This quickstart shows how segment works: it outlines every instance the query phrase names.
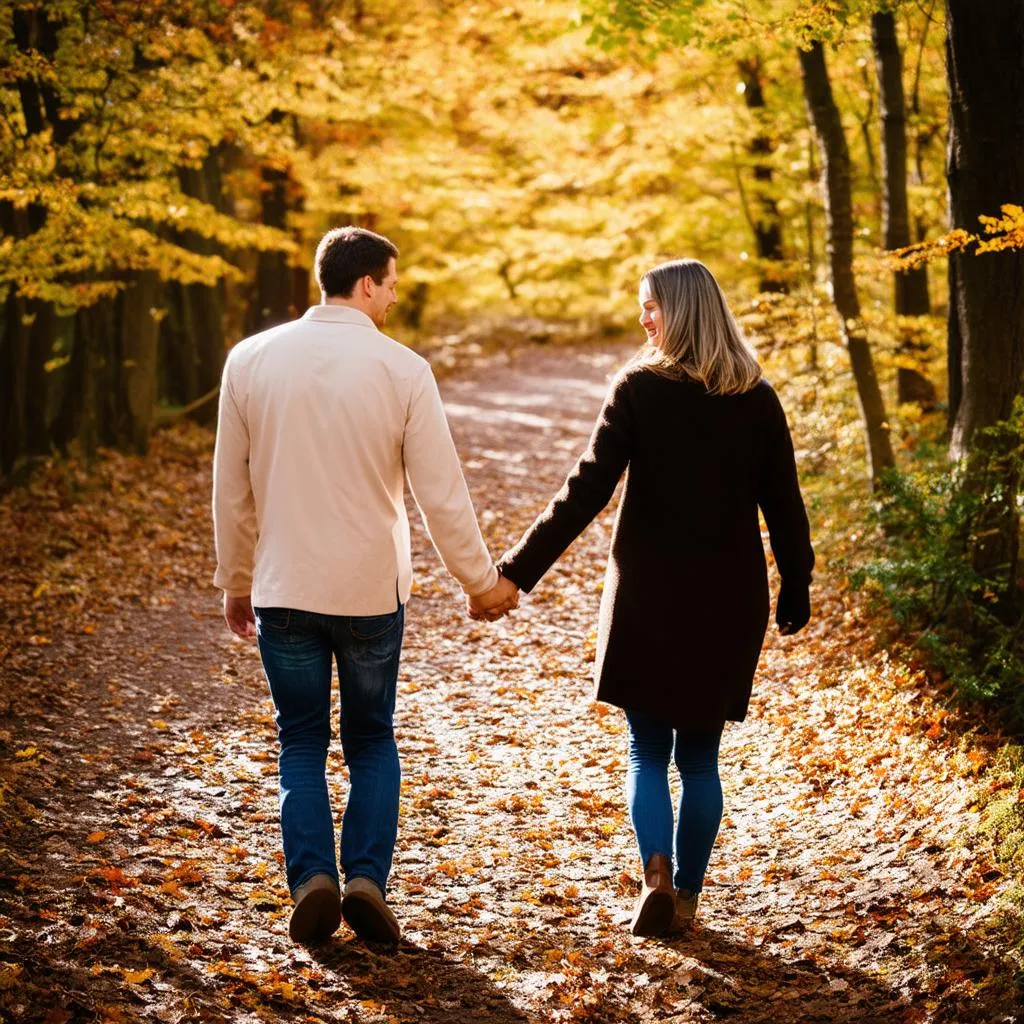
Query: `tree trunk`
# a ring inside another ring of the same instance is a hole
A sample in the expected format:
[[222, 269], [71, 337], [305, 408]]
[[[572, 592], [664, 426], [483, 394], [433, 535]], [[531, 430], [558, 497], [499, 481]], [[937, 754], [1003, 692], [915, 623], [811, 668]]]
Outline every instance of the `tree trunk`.
[[[955, 343], [959, 345], [958, 366], [951, 366], [951, 392], [958, 381], [958, 393], [951, 445], [952, 456], [966, 459], [965, 489], [984, 494], [983, 517], [974, 527], [971, 551], [976, 569], [1003, 582], [1001, 598], [1004, 609], [1018, 603], [1016, 583], [1018, 556], [1019, 519], [1016, 500], [1019, 483], [1009, 451], [1020, 442], [1002, 430], [1004, 451], [992, 451], [993, 441], [979, 432], [1010, 417], [1015, 399], [1024, 393], [1024, 250], [979, 254], [968, 250], [951, 258], [950, 335], [952, 364]], [[947, 64], [950, 104], [947, 174], [952, 228], [977, 233], [979, 215], [996, 213], [1002, 203], [1019, 202], [1024, 193], [1024, 6], [1017, 0], [991, 0], [983, 5], [970, 0], [946, 0]], [[995, 485], [989, 478], [991, 465], [1007, 465], [1006, 478]]]
[[[817, 260], [815, 244], [815, 228], [814, 205], [809, 194], [805, 198], [804, 214], [807, 254], [806, 267], [808, 283], [809, 310], [811, 319], [811, 328], [808, 349], [808, 361], [811, 369], [817, 369], [819, 360], [818, 351], [819, 342], [818, 323], [815, 289], [817, 276]], [[809, 138], [807, 148], [807, 181], [817, 183], [818, 175], [815, 160], [815, 145], [813, 139]]]
[[[292, 292], [291, 308], [294, 316], [298, 316], [305, 312], [313, 300], [311, 295], [312, 281], [312, 274], [309, 266], [296, 266], [291, 267]], [[319, 301], [318, 295], [315, 301]]]
[[[997, 213], [1002, 203], [1019, 202], [1024, 195], [1024, 6], [1016, 0], [993, 0], [981, 5], [969, 0], [947, 0], [947, 61], [950, 101], [950, 122], [947, 173], [952, 227], [978, 233], [980, 215]], [[953, 429], [953, 453], [959, 456], [970, 450], [976, 430], [1009, 417], [1014, 398], [1024, 390], [1024, 252], [1019, 250], [977, 255], [967, 251], [956, 260], [954, 307], [962, 346], [960, 365], [962, 392]]]
[[775, 148], [765, 122], [765, 101], [761, 74], [762, 68], [760, 58], [756, 56], [738, 61], [738, 67], [744, 86], [744, 99], [758, 126], [747, 147], [753, 161], [757, 215], [751, 218], [757, 253], [761, 269], [760, 290], [764, 292], [786, 292], [788, 288], [784, 278], [772, 264], [779, 264], [784, 260], [781, 219], [772, 189], [773, 172], [770, 160]]
[[[225, 355], [225, 290], [222, 281], [213, 287], [198, 284], [186, 285], [170, 282], [167, 289], [168, 316], [161, 323], [161, 337], [164, 393], [181, 405], [188, 405], [213, 390], [219, 383]], [[179, 182], [184, 193], [209, 204], [223, 213], [226, 209], [221, 170], [221, 151], [219, 147], [209, 152], [200, 169], [179, 167]], [[222, 253], [222, 246], [191, 231], [181, 235], [181, 244], [191, 251], [203, 254]], [[216, 403], [207, 403], [198, 407], [191, 415], [199, 422], [209, 424], [216, 419]]]
[[119, 300], [119, 317], [120, 357], [118, 369], [118, 413], [117, 446], [143, 454], [147, 451], [157, 398], [159, 320], [153, 315], [160, 302], [160, 281], [156, 271], [137, 271], [132, 273], [127, 288]]
[[947, 351], [948, 397], [948, 425], [951, 431], [958, 417], [962, 397], [963, 385], [962, 365], [963, 361], [963, 340], [960, 333], [960, 300], [961, 290], [958, 279], [958, 266], [963, 257], [962, 253], [953, 251], [948, 255], [948, 286]]
[[[0, 390], [0, 426], [3, 436], [0, 446], [0, 472], [7, 476], [21, 456], [47, 453], [50, 447], [48, 408], [48, 376], [45, 365], [54, 353], [57, 319], [52, 305], [38, 300], [18, 297], [12, 285], [5, 301], [0, 330], [0, 364], [3, 380]], [[7, 202], [0, 205], [0, 232], [22, 239], [32, 234], [25, 211], [16, 211]]]
[[429, 286], [427, 282], [419, 281], [414, 284], [403, 297], [403, 301], [399, 308], [402, 322], [415, 331], [419, 330], [422, 325], [424, 313], [427, 304], [429, 293]]
[[[4, 372], [4, 383], [0, 391], [0, 428], [4, 432], [0, 447], [0, 471], [7, 477], [20, 457], [50, 450], [46, 364], [53, 354], [57, 318], [51, 305], [35, 299], [22, 299], [12, 291], [6, 295], [0, 344], [0, 364]], [[50, 131], [55, 145], [64, 146], [77, 126], [77, 120], [61, 117], [59, 98], [45, 75], [26, 74], [14, 80], [27, 137]], [[14, 42], [21, 54], [40, 54], [45, 62], [57, 52], [60, 21], [35, 8], [12, 10], [9, 25]], [[31, 202], [23, 211], [6, 202], [0, 204], [0, 232], [16, 239], [27, 239], [45, 228], [47, 214], [44, 206]]]
[[55, 442], [63, 449], [77, 439], [87, 458], [91, 460], [100, 444], [115, 444], [117, 440], [117, 415], [115, 397], [117, 393], [116, 360], [112, 342], [115, 334], [115, 302], [110, 299], [102, 299], [93, 306], [78, 310], [75, 316], [70, 364], [54, 431]]
[[849, 352], [866, 432], [868, 464], [872, 485], [876, 484], [882, 472], [895, 465], [884, 403], [861, 315], [852, 264], [854, 227], [852, 210], [850, 157], [838, 109], [833, 98], [821, 42], [816, 40], [810, 49], [799, 53], [805, 99], [822, 158], [824, 170], [827, 241], [834, 305], [840, 331]]
[[[254, 298], [249, 307], [246, 328], [248, 335], [264, 330], [293, 318], [298, 314], [293, 305], [293, 282], [287, 254], [275, 251], [259, 252]], [[261, 199], [262, 223], [285, 230], [287, 225], [289, 176], [287, 172], [273, 168], [263, 168], [263, 189]]]
[[[898, 43], [895, 20], [891, 12], [885, 11], [872, 15], [872, 37], [879, 90], [882, 125], [883, 212], [883, 245], [888, 251], [911, 245], [910, 223], [907, 190], [907, 150], [905, 104], [902, 76], [902, 56]], [[899, 402], [915, 402], [929, 408], [935, 407], [936, 395], [934, 385], [913, 365], [923, 354], [907, 332], [901, 330], [898, 348], [900, 359], [897, 381]], [[926, 265], [918, 269], [894, 273], [894, 308], [897, 316], [922, 316], [930, 311]]]
[[0, 477], [8, 478], [26, 447], [25, 408], [26, 389], [25, 384], [28, 351], [26, 334], [22, 322], [22, 303], [11, 288], [7, 293], [0, 316]]
[[861, 76], [867, 95], [867, 104], [862, 118], [856, 110], [855, 113], [864, 146], [873, 212], [878, 220], [878, 201], [881, 191], [878, 173], [878, 163], [874, 149], [872, 130], [875, 101], [869, 74], [865, 66], [861, 66]]

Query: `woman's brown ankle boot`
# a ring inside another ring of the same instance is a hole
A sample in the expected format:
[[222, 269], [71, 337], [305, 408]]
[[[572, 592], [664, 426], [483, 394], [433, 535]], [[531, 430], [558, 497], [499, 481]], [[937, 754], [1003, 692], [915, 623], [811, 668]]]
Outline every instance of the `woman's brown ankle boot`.
[[697, 910], [699, 895], [687, 889], [677, 889], [675, 896], [675, 909], [672, 927], [672, 932], [679, 932], [687, 930], [692, 926]]
[[638, 899], [630, 926], [632, 934], [638, 936], [659, 936], [667, 933], [672, 926], [675, 907], [675, 893], [672, 883], [672, 868], [670, 856], [662, 854], [653, 854], [645, 865], [643, 890]]

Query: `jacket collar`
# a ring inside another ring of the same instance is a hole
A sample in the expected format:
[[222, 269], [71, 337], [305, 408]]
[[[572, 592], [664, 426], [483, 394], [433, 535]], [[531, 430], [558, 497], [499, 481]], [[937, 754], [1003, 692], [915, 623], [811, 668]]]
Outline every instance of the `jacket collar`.
[[361, 311], [347, 306], [319, 304], [310, 307], [303, 316], [303, 319], [311, 321], [350, 324], [377, 329], [370, 317]]

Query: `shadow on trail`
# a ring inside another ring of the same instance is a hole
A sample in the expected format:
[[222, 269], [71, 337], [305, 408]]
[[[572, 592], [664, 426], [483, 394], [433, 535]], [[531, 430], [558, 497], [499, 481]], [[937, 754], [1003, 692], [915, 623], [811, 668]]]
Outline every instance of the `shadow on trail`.
[[[335, 1020], [339, 1011], [356, 1012], [358, 1021], [391, 1021], [400, 1024], [540, 1024], [551, 1019], [542, 993], [534, 992], [529, 1013], [520, 1009], [482, 973], [455, 960], [449, 953], [404, 943], [395, 950], [341, 938], [309, 951], [324, 977], [313, 984], [291, 970], [278, 973], [279, 984], [246, 972], [230, 973], [168, 953], [166, 946], [135, 931], [127, 917], [108, 935], [61, 949], [43, 946], [2, 950], [5, 962], [20, 964], [19, 990], [8, 990], [0, 1004], [13, 1022], [96, 1020], [114, 1008], [133, 1019], [173, 1019], [181, 1024], [223, 1024], [251, 1018], [267, 1021]], [[1008, 984], [997, 991], [945, 991], [941, 982], [919, 992], [912, 982], [900, 991], [880, 977], [844, 966], [825, 966], [807, 955], [794, 959], [735, 939], [721, 931], [700, 928], [672, 942], [653, 940], [631, 947], [626, 935], [616, 953], [592, 961], [592, 971], [607, 970], [607, 979], [580, 979], [576, 991], [599, 997], [584, 1008], [557, 986], [548, 994], [548, 1008], [573, 1011], [592, 1024], [610, 1024], [654, 1020], [678, 1024], [723, 1019], [743, 1024], [977, 1024], [1019, 1020], [1019, 1007]], [[508, 958], [521, 969], [550, 968], [550, 942], [571, 946], [571, 934], [550, 929], [530, 936]], [[959, 976], [992, 971], [992, 957], [969, 936], [961, 935], [950, 950], [949, 965]], [[685, 961], [674, 969], [657, 963], [667, 948], [684, 955]], [[125, 971], [145, 972], [152, 967], [154, 978], [126, 984]]]
[[[991, 1024], [1020, 1020], [1021, 1005], [1003, 963], [985, 947], [985, 934], [969, 935], [955, 931], [935, 937], [946, 951], [945, 968], [934, 969], [929, 978], [923, 965], [914, 975], [891, 980], [884, 977], [888, 965], [880, 961], [877, 973], [824, 960], [826, 950], [773, 951], [771, 936], [759, 947], [715, 929], [700, 926], [672, 940], [647, 940], [636, 945], [624, 933], [621, 948], [609, 956], [591, 961], [591, 970], [606, 968], [608, 977], [600, 982], [600, 1009], [590, 1011], [584, 1019], [604, 1024], [657, 1020], [666, 1024], [687, 1024], [708, 1020], [727, 1020], [741, 1024]], [[512, 958], [520, 970], [552, 970], [547, 956], [551, 947], [572, 948], [572, 934], [551, 930], [519, 942]], [[664, 952], [670, 949], [687, 958], [680, 966], [666, 966]], [[565, 1005], [557, 989], [551, 993], [551, 1006]], [[964, 986], [964, 979], [989, 980], [987, 985]], [[542, 1010], [529, 1019], [545, 1020]]]
[[481, 973], [453, 960], [443, 951], [426, 949], [404, 941], [394, 950], [353, 941], [327, 944], [312, 951], [313, 958], [324, 968], [333, 972], [357, 1000], [379, 1005], [388, 1019], [429, 1024], [515, 1024], [531, 1020]]
[[282, 969], [270, 974], [231, 969], [213, 959], [194, 961], [173, 952], [152, 937], [134, 933], [126, 917], [111, 933], [94, 941], [56, 948], [37, 945], [19, 950], [0, 947], [7, 968], [18, 965], [18, 987], [0, 994], [0, 1019], [19, 1023], [157, 1019], [186, 1024], [234, 1024], [239, 1021], [348, 1020], [435, 1024], [526, 1024], [529, 1020], [484, 975], [453, 960], [444, 952], [426, 950], [404, 942], [396, 951], [341, 938], [309, 950], [310, 957], [321, 969], [325, 977], [311, 982], [296, 971]]
[[754, 947], [713, 929], [698, 928], [689, 936], [675, 940], [670, 945], [699, 964], [694, 971], [695, 979], [702, 992], [697, 1001], [718, 1016], [746, 1022], [795, 1022], [828, 1021], [838, 1024], [862, 1024], [866, 1022], [907, 1022], [915, 1019], [912, 1009], [904, 998], [878, 978], [844, 965], [825, 966], [806, 956], [788, 959], [762, 946]]

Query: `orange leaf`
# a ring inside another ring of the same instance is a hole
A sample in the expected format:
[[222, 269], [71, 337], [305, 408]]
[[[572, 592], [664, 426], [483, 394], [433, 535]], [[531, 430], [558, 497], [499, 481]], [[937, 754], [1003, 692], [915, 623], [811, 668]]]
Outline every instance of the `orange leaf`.
[[136, 879], [126, 876], [122, 869], [115, 867], [106, 867], [98, 870], [97, 874], [101, 877], [115, 886], [127, 885], [132, 886], [137, 884]]

